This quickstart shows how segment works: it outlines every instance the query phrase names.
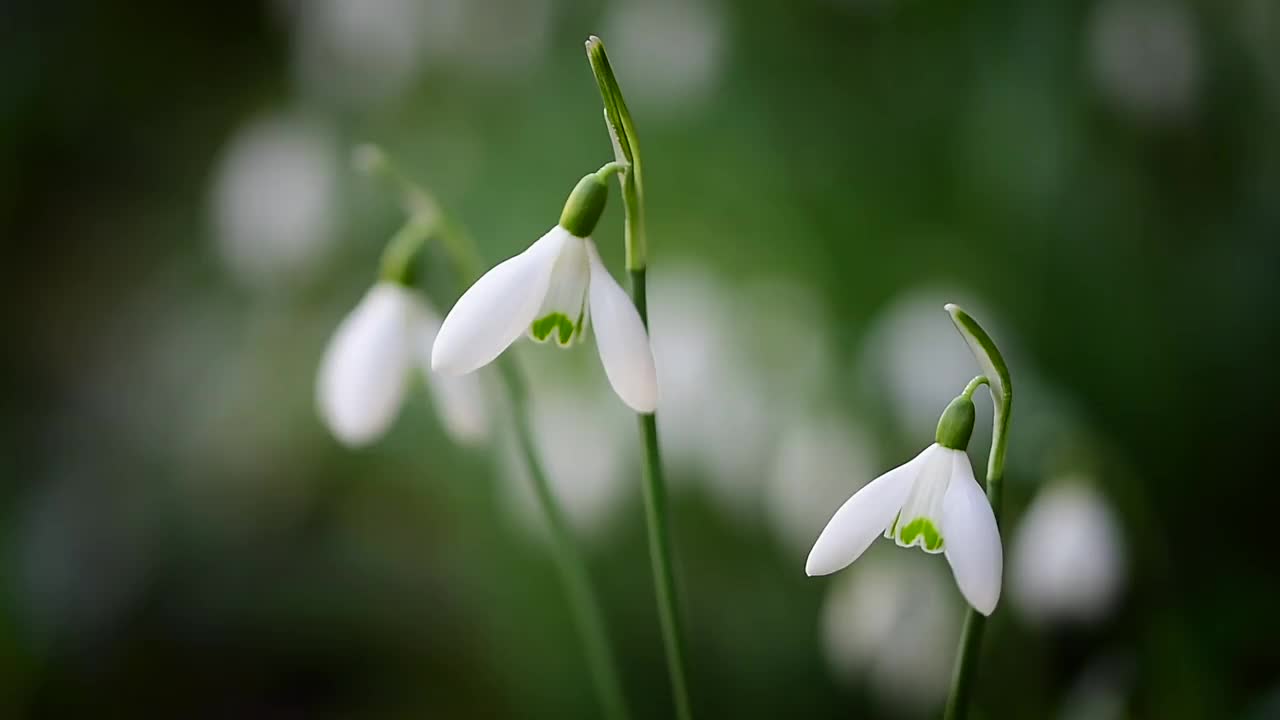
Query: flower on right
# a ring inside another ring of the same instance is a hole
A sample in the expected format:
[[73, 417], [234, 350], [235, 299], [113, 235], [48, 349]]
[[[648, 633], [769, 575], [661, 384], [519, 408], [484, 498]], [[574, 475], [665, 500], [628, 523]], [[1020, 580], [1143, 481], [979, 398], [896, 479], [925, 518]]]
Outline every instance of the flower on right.
[[984, 615], [992, 614], [1000, 597], [1003, 567], [1002, 545], [995, 515], [981, 486], [977, 483], [966, 449], [973, 430], [975, 410], [971, 397], [978, 384], [974, 383], [948, 405], [939, 422], [935, 442], [910, 461], [878, 477], [855, 493], [838, 509], [815, 542], [805, 566], [809, 576], [826, 575], [842, 569], [860, 557], [879, 535], [894, 539], [901, 548], [919, 547], [928, 554], [945, 554], [961, 593], [969, 604]]

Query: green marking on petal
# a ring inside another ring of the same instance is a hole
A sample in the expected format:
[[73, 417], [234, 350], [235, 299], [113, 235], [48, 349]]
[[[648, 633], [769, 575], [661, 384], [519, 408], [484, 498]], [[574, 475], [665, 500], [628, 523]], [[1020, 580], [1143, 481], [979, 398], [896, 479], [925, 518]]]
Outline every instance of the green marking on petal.
[[586, 316], [585, 307], [585, 302], [584, 307], [580, 312], [576, 323], [574, 327], [574, 332], [579, 342], [585, 338], [584, 328], [584, 324]]
[[892, 523], [885, 532], [884, 537], [887, 539], [893, 539], [897, 533], [898, 524], [901, 518], [901, 511], [895, 515]]
[[899, 544], [906, 547], [918, 544], [927, 552], [936, 553], [942, 550], [944, 541], [941, 533], [937, 527], [930, 519], [923, 517], [917, 517], [902, 527], [898, 535]]
[[530, 328], [530, 334], [537, 342], [546, 342], [555, 332], [557, 345], [566, 346], [570, 344], [576, 332], [575, 326], [564, 313], [555, 312], [534, 321]]

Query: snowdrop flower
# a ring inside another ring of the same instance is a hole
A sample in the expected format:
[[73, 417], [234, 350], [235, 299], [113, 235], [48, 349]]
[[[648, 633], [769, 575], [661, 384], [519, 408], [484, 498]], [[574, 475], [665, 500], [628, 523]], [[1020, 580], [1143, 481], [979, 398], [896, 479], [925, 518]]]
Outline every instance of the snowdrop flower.
[[336, 330], [324, 354], [317, 380], [317, 401], [320, 415], [338, 440], [351, 447], [367, 445], [383, 435], [395, 419], [406, 396], [414, 369], [422, 369], [447, 432], [462, 443], [476, 440], [488, 433], [483, 390], [477, 377], [454, 378], [440, 377], [427, 370], [427, 358], [441, 321], [438, 315], [417, 292], [397, 282], [383, 280], [374, 285]]
[[977, 610], [987, 616], [995, 609], [1000, 594], [1003, 563], [1001, 541], [994, 513], [981, 487], [977, 483], [966, 450], [973, 428], [975, 412], [970, 389], [949, 404], [938, 423], [936, 442], [907, 463], [880, 476], [854, 494], [836, 512], [818, 538], [808, 557], [806, 572], [810, 576], [831, 574], [856, 561], [880, 533], [905, 548], [917, 546], [929, 554], [945, 553], [963, 597]]
[[1125, 572], [1125, 554], [1119, 526], [1105, 499], [1085, 481], [1068, 479], [1056, 482], [1037, 496], [1013, 538], [1011, 589], [1016, 604], [1027, 616], [1036, 621], [1057, 620], [1089, 622], [1098, 620], [1112, 607], [1123, 584]]
[[443, 322], [432, 351], [431, 368], [450, 375], [467, 374], [491, 362], [524, 333], [540, 343], [552, 340], [562, 348], [583, 340], [589, 322], [595, 325], [597, 347], [609, 382], [620, 398], [635, 411], [649, 414], [656, 409], [657, 392], [656, 371], [646, 329], [630, 298], [605, 268], [590, 234], [602, 213], [607, 195], [607, 176], [620, 168], [613, 163], [581, 179], [566, 204], [559, 223], [523, 252], [494, 267], [465, 292]]

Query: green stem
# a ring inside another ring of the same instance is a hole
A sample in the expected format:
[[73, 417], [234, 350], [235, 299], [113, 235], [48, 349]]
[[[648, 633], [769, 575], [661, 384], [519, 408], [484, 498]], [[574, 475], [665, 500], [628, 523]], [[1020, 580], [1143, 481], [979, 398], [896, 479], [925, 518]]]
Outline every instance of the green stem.
[[567, 518], [554, 495], [535, 444], [528, 413], [526, 385], [514, 357], [505, 353], [497, 363], [509, 401], [521, 454], [527, 465], [538, 501], [547, 519], [554, 557], [577, 628], [583, 642], [588, 665], [606, 717], [621, 720], [629, 717], [599, 601], [591, 585], [586, 564], [579, 551]]
[[[674, 568], [665, 483], [655, 413], [641, 413], [638, 418], [644, 453], [642, 470], [648, 540], [658, 608], [676, 716], [677, 720], [691, 720], [692, 714], [686, 670], [684, 639], [678, 601], [679, 595]], [[632, 298], [644, 325], [648, 329], [646, 278], [647, 259], [642, 164], [635, 128], [601, 40], [593, 35], [586, 43], [586, 52], [601, 95], [606, 123], [614, 147], [616, 163], [626, 166], [618, 172], [625, 213], [625, 246], [626, 266], [630, 273]]]
[[[998, 525], [1001, 519], [1004, 470], [1009, 420], [1012, 402], [1012, 385], [1007, 365], [990, 335], [966, 312], [952, 303], [945, 306], [958, 330], [986, 374], [973, 379], [966, 388], [966, 393], [973, 393], [984, 380], [991, 391], [994, 406], [993, 421], [993, 435], [986, 476], [986, 492]], [[964, 720], [967, 715], [977, 676], [986, 617], [971, 608], [967, 613], [953, 674], [951, 691], [944, 711], [944, 720]]]
[[966, 386], [962, 392], [962, 396], [971, 400], [973, 395], [977, 390], [980, 387], [989, 383], [988, 379], [984, 375], [980, 375], [973, 378]]
[[[582, 643], [589, 670], [605, 717], [615, 720], [628, 720], [629, 714], [600, 603], [591, 583], [587, 565], [578, 547], [568, 520], [554, 494], [535, 442], [529, 417], [527, 385], [513, 356], [504, 353], [497, 363], [508, 406], [511, 410], [520, 451], [533, 484], [536, 498], [547, 521], [554, 560]], [[468, 286], [478, 279], [483, 262], [475, 244], [462, 227], [440, 211], [435, 198], [398, 169], [378, 147], [367, 145], [357, 149], [357, 163], [363, 171], [388, 181], [397, 189], [410, 219], [404, 234], [417, 233], [427, 226], [441, 240], [461, 280]], [[391, 242], [390, 260], [384, 260], [384, 272], [401, 266], [400, 259], [411, 239]]]
[[[647, 532], [660, 621], [677, 719], [690, 720], [692, 716], [686, 673], [682, 623], [677, 600], [679, 596], [673, 564], [665, 481], [656, 424], [656, 415], [652, 413], [638, 414], [639, 428], [644, 451], [642, 470]], [[644, 324], [648, 328], [646, 277], [646, 270], [631, 270], [631, 283], [633, 300]]]

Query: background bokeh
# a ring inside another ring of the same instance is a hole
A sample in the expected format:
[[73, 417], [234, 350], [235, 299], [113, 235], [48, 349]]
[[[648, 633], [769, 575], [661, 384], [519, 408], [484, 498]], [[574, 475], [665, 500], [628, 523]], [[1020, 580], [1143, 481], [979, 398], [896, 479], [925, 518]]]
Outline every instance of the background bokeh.
[[[1007, 482], [1006, 591], [989, 630], [977, 704], [981, 718], [1280, 718], [1274, 448], [1280, 377], [1280, 6], [1271, 0], [1204, 1], [664, 0], [313, 0], [203, 3], [66, 1], [0, 4], [0, 236], [4, 238], [0, 427], [0, 715], [7, 717], [594, 717], [597, 709], [535, 513], [497, 410], [486, 440], [454, 443], [420, 385], [387, 437], [360, 451], [339, 446], [315, 413], [314, 375], [328, 337], [375, 277], [379, 251], [402, 220], [393, 192], [351, 171], [351, 145], [376, 140], [465, 224], [491, 262], [517, 252], [552, 225], [573, 182], [612, 156], [582, 39], [604, 37], [643, 140], [649, 208], [653, 336], [663, 393], [661, 416], [691, 651], [694, 703], [701, 717], [930, 717], [943, 698], [963, 606], [942, 560], [878, 543], [863, 561], [832, 578], [805, 578], [803, 556], [829, 516], [854, 489], [929, 443], [938, 412], [976, 370], [940, 305], [963, 303], [1007, 350], [1017, 388]], [[534, 412], [554, 479], [586, 545], [637, 716], [669, 717], [668, 694], [643, 532], [634, 420], [608, 389], [590, 342], [576, 349], [517, 348], [537, 382]], [[621, 277], [621, 214], [615, 200], [597, 234], [607, 264]], [[439, 254], [429, 257], [428, 295], [445, 309], [460, 290]], [[990, 432], [980, 429], [971, 452], [980, 473]]]

